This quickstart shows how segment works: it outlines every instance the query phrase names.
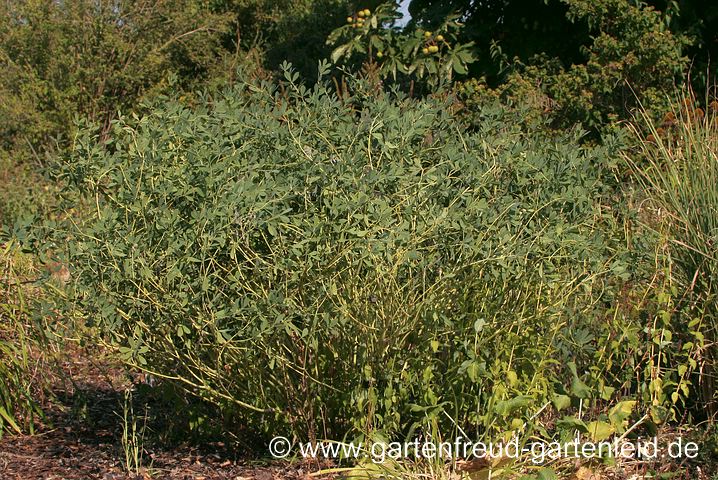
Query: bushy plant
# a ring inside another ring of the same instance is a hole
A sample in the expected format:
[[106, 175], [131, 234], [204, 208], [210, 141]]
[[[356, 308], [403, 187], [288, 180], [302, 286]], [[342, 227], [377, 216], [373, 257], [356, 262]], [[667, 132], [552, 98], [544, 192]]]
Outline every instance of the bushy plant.
[[311, 89], [297, 84], [297, 75], [287, 70], [284, 84], [247, 83], [213, 96], [195, 110], [169, 100], [142, 117], [124, 116], [114, 123], [110, 142], [98, 144], [96, 130], [85, 128], [60, 174], [69, 189], [82, 191], [95, 210], [91, 218], [50, 225], [57, 255], [71, 267], [64, 312], [98, 327], [129, 363], [176, 383], [243, 420], [253, 432], [291, 431], [300, 438], [406, 433], [429, 412], [447, 411], [459, 423], [479, 435], [500, 435], [553, 399], [561, 409], [575, 402], [608, 401], [632, 375], [608, 348], [622, 342], [630, 318], [608, 313], [620, 285], [631, 276], [630, 257], [623, 246], [620, 220], [601, 204], [612, 192], [609, 167], [618, 154], [612, 146], [588, 148], [580, 145], [581, 131], [549, 135], [496, 106], [483, 109], [478, 131], [466, 134], [443, 100], [411, 100], [399, 94], [377, 93], [372, 86], [356, 80], [349, 84], [350, 95], [339, 97], [321, 82]]
[[[550, 23], [564, 26], [559, 43], [565, 46], [566, 36], [585, 30], [583, 41], [576, 44], [579, 48], [578, 57], [559, 49], [555, 51], [549, 48], [529, 56], [512, 54], [510, 49], [501, 50], [501, 40], [492, 49], [493, 61], [501, 64], [501, 75], [491, 77], [489, 68], [474, 73], [473, 84], [459, 86], [458, 91], [467, 98], [469, 104], [483, 102], [482, 96], [499, 97], [508, 104], [523, 105], [527, 97], [541, 99], [533, 114], [550, 118], [555, 126], [565, 128], [580, 123], [585, 128], [596, 131], [613, 128], [616, 121], [628, 119], [637, 108], [639, 99], [646, 108], [660, 110], [668, 107], [667, 99], [681, 79], [689, 61], [683, 54], [690, 41], [684, 34], [670, 30], [662, 13], [647, 5], [626, 0], [561, 0], [565, 8], [564, 18], [551, 17], [537, 19], [538, 24]], [[482, 24], [490, 21], [476, 12], [477, 20], [468, 20], [466, 29], [478, 22]], [[527, 35], [541, 36], [545, 34], [531, 30]], [[548, 43], [554, 43], [555, 38], [549, 38]], [[520, 8], [514, 1], [513, 8]]]
[[7, 100], [0, 105], [0, 114], [5, 120], [0, 131], [3, 149], [31, 146], [42, 153], [42, 147], [64, 145], [75, 115], [86, 116], [107, 126], [117, 111], [154, 89], [163, 90], [171, 81], [171, 77], [186, 81], [211, 67], [219, 55], [218, 33], [223, 31], [230, 18], [215, 13], [194, 0], [174, 0], [151, 5], [133, 0], [123, 0], [108, 5], [85, 0], [72, 2], [42, 2], [30, 1], [4, 3], [0, 8], [0, 32], [4, 40], [0, 49], [0, 93]]
[[37, 163], [31, 163], [13, 158], [13, 153], [0, 151], [0, 226], [10, 226], [21, 220], [48, 214], [57, 202], [58, 189], [47, 176], [43, 174]]

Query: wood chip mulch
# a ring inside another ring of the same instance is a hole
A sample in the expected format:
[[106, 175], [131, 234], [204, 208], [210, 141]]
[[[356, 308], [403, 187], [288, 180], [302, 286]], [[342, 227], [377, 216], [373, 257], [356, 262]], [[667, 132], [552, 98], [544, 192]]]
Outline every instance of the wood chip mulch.
[[124, 451], [121, 445], [122, 423], [120, 406], [124, 389], [133, 382], [127, 373], [97, 352], [90, 356], [79, 348], [69, 354], [50, 383], [54, 398], [42, 403], [47, 420], [38, 425], [34, 435], [4, 435], [0, 440], [0, 480], [84, 480], [167, 479], [190, 480], [303, 480], [321, 467], [307, 463], [256, 461], [239, 458], [220, 443], [201, 446], [189, 445], [168, 448], [154, 445], [146, 446], [143, 467], [139, 472], [127, 473], [124, 464]]

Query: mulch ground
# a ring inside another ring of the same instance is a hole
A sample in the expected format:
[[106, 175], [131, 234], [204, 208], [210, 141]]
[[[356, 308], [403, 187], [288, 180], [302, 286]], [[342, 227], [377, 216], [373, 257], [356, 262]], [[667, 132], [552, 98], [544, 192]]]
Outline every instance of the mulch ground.
[[[13, 479], [31, 480], [90, 479], [113, 480], [138, 479], [225, 480], [301, 480], [318, 477], [310, 475], [331, 465], [319, 465], [315, 462], [294, 463], [256, 460], [256, 456], [230, 448], [218, 441], [168, 446], [166, 443], [150, 440], [144, 444], [143, 469], [133, 475], [127, 472], [122, 444], [124, 392], [129, 388], [147, 385], [143, 376], [130, 374], [100, 349], [84, 349], [77, 347], [64, 350], [56, 368], [47, 368], [51, 394], [41, 403], [47, 419], [37, 425], [35, 435], [5, 435], [0, 440], [0, 480]], [[599, 473], [577, 466], [571, 480], [638, 480], [647, 476], [646, 466], [626, 464], [610, 469], [600, 468]], [[674, 479], [696, 479], [705, 480], [718, 478], [715, 466], [668, 464], [655, 469], [663, 473], [674, 472]], [[334, 477], [321, 474], [320, 479], [330, 480]], [[178, 415], [173, 409], [168, 415]]]
[[133, 378], [100, 352], [91, 352], [77, 348], [63, 354], [65, 359], [50, 380], [51, 395], [42, 403], [46, 419], [38, 425], [35, 435], [5, 435], [0, 441], [0, 480], [13, 479], [31, 480], [90, 479], [113, 480], [125, 479], [248, 480], [309, 479], [309, 474], [318, 470], [319, 466], [306, 463], [291, 463], [261, 462], [239, 458], [237, 453], [229, 451], [221, 442], [199, 445], [183, 445], [168, 447], [149, 445], [145, 446], [144, 468], [137, 474], [128, 474], [124, 465], [124, 450], [121, 444], [123, 392], [141, 377]]

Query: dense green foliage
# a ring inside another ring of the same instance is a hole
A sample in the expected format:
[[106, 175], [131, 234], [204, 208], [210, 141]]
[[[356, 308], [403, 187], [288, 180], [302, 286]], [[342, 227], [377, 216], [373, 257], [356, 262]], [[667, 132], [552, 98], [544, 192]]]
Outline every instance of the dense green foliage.
[[[194, 89], [231, 83], [241, 68], [243, 74], [267, 78], [280, 61], [289, 58], [307, 72], [315, 73], [317, 60], [330, 54], [324, 41], [329, 32], [344, 20], [346, 6], [343, 0], [270, 1], [252, 0], [175, 0], [147, 1], [143, 0], [50, 2], [33, 0], [0, 3], [0, 173], [0, 223], [11, 223], [28, 213], [45, 214], [56, 198], [42, 189], [54, 191], [53, 185], [44, 176], [44, 168], [50, 159], [67, 148], [74, 133], [74, 122], [78, 118], [102, 123], [104, 138], [119, 111], [131, 111], [142, 101], [169, 93], [192, 103]], [[14, 177], [12, 182], [3, 181], [7, 177]]]
[[[545, 96], [540, 109], [554, 119], [555, 124], [566, 127], [580, 121], [585, 128], [598, 129], [616, 120], [629, 118], [639, 99], [649, 108], [666, 108], [666, 100], [688, 65], [683, 53], [688, 41], [681, 31], [672, 31], [666, 26], [666, 15], [649, 6], [629, 0], [554, 0], [546, 2], [519, 0], [504, 2], [438, 2], [415, 0], [410, 7], [420, 25], [431, 28], [445, 12], [457, 10], [467, 19], [458, 41], [470, 41], [478, 46], [478, 59], [471, 72], [474, 81], [497, 89], [499, 96], [511, 102], [520, 104], [527, 97]], [[470, 102], [480, 101], [487, 89], [469, 85]]]
[[[291, 58], [315, 68], [316, 60], [325, 54], [323, 40], [339, 17], [344, 18], [344, 4], [338, 1], [271, 2], [244, 0], [228, 0], [209, 2], [185, 0], [97, 2], [90, 0], [67, 2], [26, 1], [4, 2], [0, 7], [0, 96], [6, 99], [0, 106], [0, 118], [5, 119], [0, 128], [0, 149], [29, 144], [38, 149], [64, 140], [76, 114], [102, 123], [106, 129], [119, 110], [128, 110], [141, 99], [169, 91], [188, 90], [205, 83], [221, 83], [232, 79], [238, 66], [250, 64], [260, 68], [268, 65], [263, 57], [252, 59], [251, 48], [267, 49], [270, 56]], [[302, 42], [312, 42], [303, 32], [313, 31], [319, 46], [313, 49], [303, 45], [300, 53], [296, 51], [296, 36], [302, 35]]]
[[421, 29], [402, 29], [395, 25], [399, 15], [395, 4], [383, 4], [374, 11], [367, 9], [360, 10], [347, 17], [347, 24], [335, 30], [327, 40], [327, 44], [336, 46], [330, 55], [333, 62], [347, 64], [355, 69], [363, 63], [367, 73], [403, 86], [405, 90], [421, 95], [433, 92], [446, 85], [450, 85], [455, 74], [464, 75], [468, 73], [467, 66], [475, 60], [473, 53], [473, 43], [459, 44], [455, 42], [457, 32], [462, 26], [457, 20], [457, 16], [449, 16], [431, 32]]
[[0, 116], [5, 119], [0, 132], [3, 149], [29, 144], [38, 149], [53, 141], [64, 142], [75, 115], [79, 114], [103, 123], [106, 129], [118, 110], [124, 110], [149, 91], [168, 85], [171, 75], [181, 73], [180, 69], [199, 71], [209, 69], [216, 56], [217, 40], [213, 34], [227, 19], [214, 15], [191, 0], [174, 0], [154, 3], [134, 1], [112, 2], [96, 2], [88, 0], [69, 2], [4, 2], [0, 8], [0, 34], [3, 40], [0, 50], [0, 95], [6, 99], [0, 106]]
[[502, 61], [517, 58], [524, 62], [536, 55], [545, 55], [559, 60], [564, 67], [585, 63], [585, 49], [591, 45], [595, 32], [606, 33], [595, 15], [579, 19], [571, 11], [577, 8], [590, 11], [594, 15], [605, 9], [613, 9], [619, 6], [625, 11], [616, 13], [614, 26], [622, 30], [621, 36], [636, 34], [646, 27], [633, 24], [634, 31], [625, 29], [620, 18], [626, 14], [633, 16], [638, 9], [658, 12], [664, 24], [676, 37], [689, 36], [691, 44], [685, 52], [694, 66], [696, 75], [704, 75], [707, 67], [718, 52], [718, 13], [712, 4], [701, 0], [594, 1], [572, 0], [510, 0], [477, 2], [469, 0], [411, 0], [409, 7], [413, 22], [430, 29], [439, 24], [450, 14], [458, 14], [464, 19], [467, 27], [462, 33], [462, 41], [474, 41], [481, 53], [480, 62], [476, 67], [494, 82], [505, 66]]
[[[196, 430], [206, 421], [255, 445], [278, 433], [302, 440], [439, 438], [458, 428], [475, 439], [573, 439], [577, 431], [594, 441], [620, 435], [654, 434], [661, 423], [708, 419], [715, 411], [716, 326], [715, 293], [716, 101], [679, 106], [657, 126], [693, 56], [716, 50], [713, 12], [694, 1], [575, 0], [411, 1], [412, 21], [399, 27], [396, 2], [333, 0], [136, 0], [55, 2], [25, 0], [0, 4], [0, 235], [4, 283], [0, 292], [0, 431], [31, 431], [40, 412], [34, 400], [37, 338], [75, 339], [108, 346], [129, 366], [161, 380], [137, 387], [137, 397], [152, 396], [167, 404], [165, 439], [182, 423]], [[127, 469], [139, 473], [143, 450], [130, 436], [132, 407], [126, 393], [123, 442]], [[16, 273], [17, 262], [27, 262], [28, 276]], [[636, 135], [626, 135], [627, 118]]]
[[318, 435], [339, 438], [347, 434], [404, 432], [429, 409], [445, 409], [463, 425], [487, 436], [505, 432], [514, 417], [526, 418], [551, 399], [564, 409], [572, 398], [612, 402], [628, 394], [664, 405], [665, 397], [656, 397], [654, 368], [634, 386], [639, 357], [651, 354], [640, 347], [645, 334], [641, 316], [619, 307], [618, 291], [632, 273], [620, 219], [601, 206], [611, 195], [610, 169], [618, 154], [613, 147], [581, 147], [579, 132], [551, 135], [529, 126], [520, 129], [515, 118], [498, 107], [484, 109], [480, 130], [468, 135], [442, 102], [378, 95], [362, 82], [351, 83], [351, 96], [341, 99], [321, 85], [309, 90], [296, 84], [296, 75], [287, 72], [288, 83], [280, 89], [270, 84], [242, 84], [192, 110], [174, 102], [152, 110], [150, 115], [123, 118], [113, 126], [112, 140], [101, 147], [90, 130], [76, 140], [75, 151], [63, 170], [64, 179], [92, 202], [94, 213], [82, 225], [61, 228], [74, 278], [67, 312], [101, 328], [132, 364], [178, 382], [197, 395], [241, 416], [256, 432], [285, 425], [301, 438]]

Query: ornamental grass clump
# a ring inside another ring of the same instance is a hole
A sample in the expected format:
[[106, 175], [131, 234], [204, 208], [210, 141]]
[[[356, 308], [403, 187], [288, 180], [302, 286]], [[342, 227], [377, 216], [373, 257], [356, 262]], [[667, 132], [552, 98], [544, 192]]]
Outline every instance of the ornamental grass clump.
[[715, 346], [718, 330], [718, 310], [715, 305], [718, 281], [718, 102], [708, 94], [702, 103], [691, 90], [683, 90], [677, 94], [674, 108], [665, 113], [660, 120], [656, 120], [646, 111], [642, 111], [632, 129], [639, 146], [638, 153], [629, 160], [656, 213], [650, 222], [653, 226], [666, 225], [675, 277], [683, 288], [684, 306], [688, 315], [682, 329], [690, 338], [684, 349], [698, 348], [702, 365], [692, 365], [700, 371], [700, 411], [710, 416], [718, 411], [715, 379], [717, 358]]

